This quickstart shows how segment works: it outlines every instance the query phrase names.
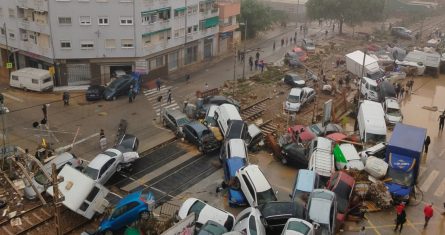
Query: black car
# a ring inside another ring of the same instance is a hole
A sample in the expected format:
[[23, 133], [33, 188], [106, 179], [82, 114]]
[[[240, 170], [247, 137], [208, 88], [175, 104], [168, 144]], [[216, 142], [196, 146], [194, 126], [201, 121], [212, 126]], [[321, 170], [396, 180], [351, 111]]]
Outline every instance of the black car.
[[284, 83], [293, 87], [298, 87], [300, 88], [305, 87], [305, 80], [297, 74], [291, 73], [286, 73], [283, 79]]
[[86, 100], [89, 101], [101, 100], [103, 96], [104, 90], [105, 92], [105, 87], [100, 85], [90, 85], [87, 90], [85, 94]]
[[297, 200], [293, 202], [287, 201], [271, 201], [264, 204], [257, 206], [263, 216], [264, 220], [262, 221], [266, 229], [268, 235], [271, 234], [281, 234], [282, 231], [286, 223], [289, 218], [294, 218], [305, 219], [305, 203], [302, 201], [297, 199]]
[[192, 143], [197, 146], [199, 151], [205, 153], [213, 151], [220, 148], [220, 144], [216, 139], [213, 134], [213, 132], [200, 122], [198, 121], [193, 121], [183, 126], [182, 128], [184, 139], [191, 143]]
[[241, 120], [231, 120], [225, 137], [226, 140], [233, 139], [240, 139], [247, 140], [248, 136], [248, 128], [247, 123]]
[[118, 96], [128, 95], [131, 86], [133, 85], [134, 81], [129, 75], [125, 75], [110, 83], [110, 85], [106, 87], [105, 91], [103, 96], [105, 100], [116, 100]]
[[117, 147], [116, 148], [122, 152], [136, 151], [138, 150], [139, 142], [138, 138], [133, 135], [129, 134], [124, 134], [124, 135], [120, 137], [117, 143]]
[[391, 29], [391, 33], [392, 35], [403, 39], [412, 40], [413, 38], [412, 31], [407, 29], [408, 28], [402, 27], [392, 27]]
[[286, 165], [291, 165], [299, 169], [305, 169], [309, 166], [308, 165], [309, 158], [307, 149], [300, 143], [296, 143], [292, 142], [292, 143], [286, 145], [282, 147], [281, 154], [281, 162]]

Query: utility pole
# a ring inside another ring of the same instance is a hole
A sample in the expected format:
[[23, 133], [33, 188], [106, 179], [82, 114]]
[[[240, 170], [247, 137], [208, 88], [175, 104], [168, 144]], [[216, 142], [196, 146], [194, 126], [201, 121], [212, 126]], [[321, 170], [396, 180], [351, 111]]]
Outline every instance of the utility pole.
[[[8, 41], [8, 35], [6, 26], [6, 22], [4, 22], [3, 26], [5, 34], [5, 39], [7, 54], [7, 64], [10, 64], [10, 51]], [[8, 68], [8, 78], [10, 78], [11, 70], [11, 68]]]
[[236, 69], [237, 53], [236, 46], [233, 48], [235, 49], [234, 52], [234, 64], [233, 79], [232, 89], [233, 87], [232, 95], [234, 99], [235, 97], [235, 93], [236, 77]]
[[61, 235], [63, 234], [60, 221], [60, 209], [61, 205], [60, 202], [64, 200], [64, 196], [60, 197], [59, 192], [58, 185], [61, 182], [63, 182], [63, 178], [60, 179], [60, 182], [57, 175], [57, 171], [56, 164], [52, 163], [52, 172], [53, 190], [54, 206], [56, 233], [57, 235]]
[[362, 67], [362, 71], [360, 79], [359, 89], [358, 96], [358, 106], [359, 106], [361, 99], [362, 82], [363, 78], [365, 75], [365, 65], [367, 50], [364, 50], [363, 62]]
[[244, 23], [244, 41], [243, 58], [244, 58], [243, 61], [243, 74], [242, 78], [245, 79], [245, 74], [246, 58], [246, 51], [247, 35], [247, 18]]

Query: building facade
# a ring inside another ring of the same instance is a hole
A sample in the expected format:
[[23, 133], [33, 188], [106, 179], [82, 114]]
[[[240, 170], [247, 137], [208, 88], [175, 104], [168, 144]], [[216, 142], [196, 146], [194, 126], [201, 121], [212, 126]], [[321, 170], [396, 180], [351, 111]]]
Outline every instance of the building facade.
[[[55, 67], [55, 84], [60, 85], [102, 84], [107, 82], [115, 70], [134, 71], [150, 75], [148, 77], [167, 76], [169, 72], [214, 56], [219, 52], [218, 46], [220, 27], [220, 13], [216, 0], [2, 0], [0, 7], [0, 23], [4, 23], [0, 36], [0, 46], [2, 50], [2, 66], [6, 60], [14, 61], [15, 68], [31, 67], [44, 68]], [[7, 45], [11, 49], [5, 51]]]

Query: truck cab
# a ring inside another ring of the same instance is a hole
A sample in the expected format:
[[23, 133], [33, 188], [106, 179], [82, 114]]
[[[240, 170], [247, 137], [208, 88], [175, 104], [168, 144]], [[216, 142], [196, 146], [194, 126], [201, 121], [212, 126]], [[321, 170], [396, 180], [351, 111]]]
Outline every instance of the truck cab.
[[394, 200], [399, 201], [404, 201], [408, 202], [410, 194], [414, 186], [417, 182], [418, 173], [424, 146], [424, 141], [426, 137], [426, 129], [400, 123], [397, 123], [387, 147], [386, 154], [386, 161], [389, 165], [387, 176], [388, 180], [385, 184], [386, 185]]
[[361, 93], [367, 100], [378, 101], [379, 97], [378, 95], [377, 82], [367, 77], [363, 77], [361, 81], [361, 86], [360, 84], [361, 90], [360, 88]]

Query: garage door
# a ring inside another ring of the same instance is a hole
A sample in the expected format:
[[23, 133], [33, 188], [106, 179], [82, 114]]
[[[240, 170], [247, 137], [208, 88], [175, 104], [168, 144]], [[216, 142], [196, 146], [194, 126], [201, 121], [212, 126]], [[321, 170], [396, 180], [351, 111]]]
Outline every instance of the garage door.
[[67, 64], [67, 77], [68, 85], [86, 85], [90, 84], [91, 80], [91, 72], [90, 65], [88, 64]]

